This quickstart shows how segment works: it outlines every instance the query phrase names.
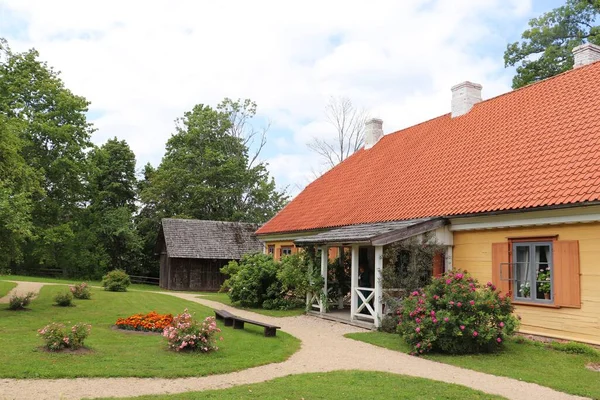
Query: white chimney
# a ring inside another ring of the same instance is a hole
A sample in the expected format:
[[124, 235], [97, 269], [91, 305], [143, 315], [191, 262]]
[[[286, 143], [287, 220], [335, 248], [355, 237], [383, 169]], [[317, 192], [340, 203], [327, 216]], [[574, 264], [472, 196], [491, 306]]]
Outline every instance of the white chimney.
[[574, 69], [600, 60], [600, 46], [590, 43], [585, 43], [585, 44], [578, 46], [573, 49], [574, 59]]
[[383, 120], [377, 118], [373, 118], [365, 121], [365, 142], [364, 149], [369, 149], [372, 147], [380, 140], [384, 133], [382, 128]]
[[452, 87], [451, 117], [454, 118], [468, 113], [474, 105], [482, 100], [481, 95], [482, 85], [466, 81]]

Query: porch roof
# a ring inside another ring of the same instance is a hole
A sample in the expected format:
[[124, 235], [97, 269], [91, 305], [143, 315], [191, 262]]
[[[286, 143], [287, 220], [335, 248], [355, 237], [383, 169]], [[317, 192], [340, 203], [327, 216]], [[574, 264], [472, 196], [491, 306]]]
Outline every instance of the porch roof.
[[449, 222], [443, 218], [423, 218], [407, 220], [365, 224], [351, 225], [333, 229], [314, 235], [299, 238], [293, 241], [298, 245], [350, 244], [352, 243], [357, 244], [384, 245], [416, 235], [430, 231], [448, 224]]

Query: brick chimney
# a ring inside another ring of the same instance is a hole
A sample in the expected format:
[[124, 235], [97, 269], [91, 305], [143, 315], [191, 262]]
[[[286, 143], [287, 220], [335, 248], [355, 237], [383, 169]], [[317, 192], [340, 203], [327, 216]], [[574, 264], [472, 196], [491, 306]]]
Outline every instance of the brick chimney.
[[377, 118], [373, 118], [365, 121], [365, 139], [364, 150], [369, 149], [375, 145], [381, 138], [384, 135], [382, 127], [383, 123], [383, 120]]
[[573, 49], [574, 59], [574, 69], [600, 60], [600, 46], [590, 43], [585, 43], [585, 44], [578, 46]]
[[466, 81], [452, 87], [451, 117], [454, 118], [468, 113], [474, 105], [482, 100], [481, 94], [482, 86], [479, 84]]

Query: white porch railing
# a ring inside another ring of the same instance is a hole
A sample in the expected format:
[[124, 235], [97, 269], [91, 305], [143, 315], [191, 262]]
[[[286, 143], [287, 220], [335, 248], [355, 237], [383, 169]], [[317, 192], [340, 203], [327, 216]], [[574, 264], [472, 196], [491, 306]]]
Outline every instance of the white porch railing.
[[322, 306], [321, 301], [321, 296], [319, 292], [315, 293], [307, 293], [308, 303], [310, 307], [311, 310], [315, 310], [320, 311]]
[[[359, 303], [354, 314], [355, 317], [362, 317], [371, 319], [374, 321], [376, 321], [377, 316], [374, 308], [369, 304], [375, 297], [375, 288], [370, 288], [358, 287], [354, 289]], [[368, 312], [368, 314], [361, 312], [366, 309]]]

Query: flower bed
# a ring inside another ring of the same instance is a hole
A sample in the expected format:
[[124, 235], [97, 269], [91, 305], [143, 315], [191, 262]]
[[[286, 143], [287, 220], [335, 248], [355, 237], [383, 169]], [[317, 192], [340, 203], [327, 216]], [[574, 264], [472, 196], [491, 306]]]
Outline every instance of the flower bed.
[[147, 314], [135, 314], [126, 318], [118, 318], [115, 324], [119, 329], [140, 331], [153, 332], [162, 332], [164, 328], [170, 325], [173, 320], [173, 316], [170, 314], [159, 314], [154, 311]]
[[[207, 317], [201, 321], [194, 319], [186, 308], [183, 313], [175, 317], [172, 324], [164, 329], [163, 336], [167, 339], [170, 349], [177, 351], [187, 350], [188, 351], [199, 351], [205, 353], [218, 350], [216, 335], [222, 331], [216, 325], [215, 317]], [[220, 336], [218, 340], [224, 340]]]

